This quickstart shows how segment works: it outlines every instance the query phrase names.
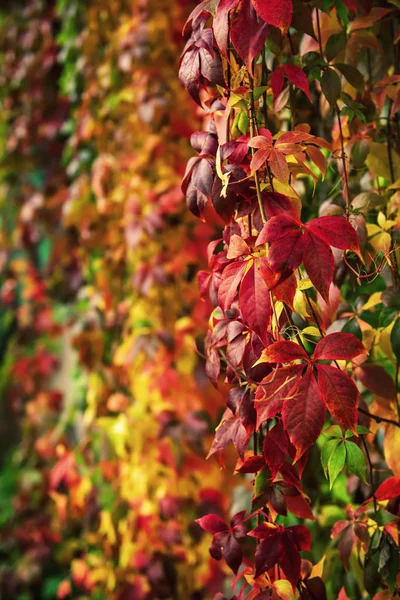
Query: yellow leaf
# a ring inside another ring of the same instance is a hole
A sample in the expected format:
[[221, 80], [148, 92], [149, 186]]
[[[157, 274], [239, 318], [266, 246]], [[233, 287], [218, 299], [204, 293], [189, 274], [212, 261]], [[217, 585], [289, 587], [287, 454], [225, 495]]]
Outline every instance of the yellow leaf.
[[386, 462], [395, 475], [400, 476], [400, 428], [393, 425], [388, 425], [386, 429], [384, 440], [384, 453]]
[[313, 286], [312, 282], [307, 278], [308, 279], [303, 279], [298, 282], [297, 288], [298, 290], [303, 291], [312, 288]]
[[[375, 177], [383, 177], [390, 182], [391, 178], [391, 174], [388, 153], [388, 149], [386, 144], [371, 142], [368, 157], [367, 155], [366, 163], [371, 173]], [[396, 180], [400, 178], [400, 157], [393, 149], [391, 152], [394, 174]]]

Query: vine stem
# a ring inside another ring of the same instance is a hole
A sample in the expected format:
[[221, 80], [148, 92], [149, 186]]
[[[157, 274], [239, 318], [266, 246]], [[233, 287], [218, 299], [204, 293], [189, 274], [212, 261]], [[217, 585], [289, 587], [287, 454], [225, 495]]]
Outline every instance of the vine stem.
[[375, 495], [374, 472], [374, 470], [370, 455], [367, 444], [365, 440], [363, 435], [362, 434], [361, 439], [367, 459], [369, 467], [370, 485], [372, 493], [374, 506], [374, 511], [376, 515], [377, 509], [377, 503]]
[[360, 407], [358, 407], [358, 411], [363, 414], [371, 418], [377, 422], [379, 424], [383, 422], [383, 423], [387, 423], [396, 426], [400, 428], [400, 423], [394, 420], [383, 417], [376, 415]]
[[[388, 113], [386, 129], [387, 145], [387, 149], [390, 173], [391, 183], [393, 184], [395, 181], [395, 173], [393, 160], [392, 153], [391, 143], [392, 135], [392, 125], [390, 115], [393, 102], [390, 99], [388, 107]], [[392, 274], [394, 285], [398, 290], [400, 287], [400, 278], [399, 267], [397, 259], [396, 254], [395, 244], [393, 236], [393, 229], [390, 234], [391, 238], [391, 242], [390, 253], [393, 258], [391, 258], [390, 262], [388, 261]]]
[[318, 37], [319, 49], [320, 55], [322, 59], [324, 58], [322, 46], [322, 42], [321, 31], [319, 14], [319, 10], [320, 9], [316, 8], [316, 17], [317, 23]]
[[340, 136], [341, 150], [341, 157], [343, 169], [343, 174], [344, 184], [343, 189], [345, 198], [346, 206], [346, 219], [349, 220], [350, 211], [349, 208], [349, 185], [347, 168], [346, 161], [346, 156], [344, 148], [344, 138], [339, 108], [336, 104], [336, 111], [338, 120]]
[[[255, 108], [254, 101], [254, 91], [253, 93], [254, 86], [254, 82], [253, 77], [250, 76], [251, 89], [250, 96], [250, 123], [251, 137], [253, 137], [257, 131], [256, 122]], [[267, 218], [262, 200], [261, 189], [257, 171], [255, 172], [254, 177], [256, 188], [257, 198], [262, 220], [264, 224], [267, 222]], [[255, 152], [254, 148], [251, 148], [252, 157], [254, 156]]]

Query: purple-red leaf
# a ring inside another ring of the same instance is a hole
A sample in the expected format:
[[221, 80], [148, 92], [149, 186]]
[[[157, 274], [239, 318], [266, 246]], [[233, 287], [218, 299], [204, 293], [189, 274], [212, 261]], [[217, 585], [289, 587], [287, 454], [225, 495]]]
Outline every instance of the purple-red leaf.
[[328, 244], [333, 247], [345, 250], [350, 250], [360, 255], [359, 241], [356, 231], [348, 221], [344, 217], [336, 216], [323, 216], [314, 219], [307, 224], [307, 227], [309, 231], [320, 238]]
[[362, 343], [352, 334], [339, 332], [330, 334], [320, 340], [316, 346], [314, 353], [314, 360], [350, 360], [361, 354], [366, 352], [366, 351]]
[[267, 328], [271, 320], [272, 311], [269, 291], [265, 282], [255, 261], [244, 275], [240, 286], [239, 299], [239, 306], [244, 321], [251, 330], [258, 334], [263, 342], [266, 343]]
[[292, 0], [274, 0], [273, 2], [270, 0], [252, 0], [255, 9], [258, 15], [267, 23], [279, 29], [285, 34], [291, 23], [293, 9], [292, 4]]
[[331, 414], [339, 423], [344, 429], [348, 429], [355, 432], [358, 416], [358, 406], [359, 392], [353, 380], [345, 373], [336, 367], [322, 364], [316, 364], [318, 375], [318, 381], [323, 401]]
[[296, 449], [295, 462], [299, 459], [315, 441], [321, 432], [325, 419], [325, 408], [322, 401], [320, 391], [311, 369], [312, 368], [308, 368], [295, 391], [294, 397], [284, 402], [282, 414], [284, 427], [288, 434], [290, 441]]
[[205, 531], [212, 533], [216, 533], [228, 530], [228, 527], [221, 517], [215, 514], [209, 514], [195, 520]]
[[268, 27], [266, 23], [259, 19], [250, 0], [241, 0], [237, 12], [232, 14], [231, 19], [231, 41], [238, 54], [245, 64], [250, 74], [253, 74], [253, 60], [263, 49], [267, 34]]

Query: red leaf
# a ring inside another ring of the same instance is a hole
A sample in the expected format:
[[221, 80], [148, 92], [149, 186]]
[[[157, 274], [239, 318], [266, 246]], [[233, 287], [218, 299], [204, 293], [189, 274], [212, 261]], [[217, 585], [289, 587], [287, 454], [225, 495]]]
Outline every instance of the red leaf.
[[251, 161], [250, 166], [251, 171], [254, 172], [258, 170], [268, 159], [270, 155], [270, 149], [266, 150], [260, 149], [254, 155]]
[[333, 279], [334, 271], [334, 260], [332, 251], [329, 245], [316, 236], [310, 235], [307, 231], [305, 236], [304, 261], [304, 266], [311, 281], [324, 300], [329, 303], [329, 289]]
[[287, 77], [293, 84], [296, 87], [303, 91], [312, 103], [312, 99], [310, 93], [308, 80], [306, 75], [303, 70], [295, 65], [289, 64], [284, 64], [283, 68]]
[[259, 235], [256, 242], [256, 246], [267, 243], [272, 243], [286, 236], [294, 231], [298, 231], [301, 223], [298, 219], [290, 215], [278, 213], [276, 216], [272, 216], [264, 226]]
[[276, 534], [272, 536], [273, 540], [265, 540], [258, 544], [255, 555], [255, 576], [257, 577], [263, 573], [271, 569], [274, 565], [280, 561], [282, 553], [282, 536]]
[[272, 311], [269, 291], [265, 282], [255, 261], [253, 263], [242, 279], [239, 296], [239, 306], [244, 321], [253, 332], [257, 333], [263, 342], [267, 343], [266, 335], [268, 326], [271, 320]]
[[244, 62], [250, 74], [253, 74], [253, 60], [263, 49], [267, 34], [268, 26], [258, 18], [252, 4], [251, 0], [241, 0], [237, 13], [231, 15], [231, 40], [234, 47]]
[[284, 402], [282, 414], [283, 418], [283, 424], [289, 436], [290, 441], [296, 449], [295, 461], [299, 460], [309, 447], [314, 443], [321, 431], [325, 420], [325, 408], [322, 402], [320, 391], [311, 369], [309, 368], [303, 376], [298, 386], [295, 391], [295, 396], [291, 399]]
[[271, 217], [283, 214], [287, 214], [293, 218], [297, 221], [297, 215], [296, 211], [292, 202], [288, 197], [283, 194], [276, 192], [263, 192], [262, 197], [263, 203], [268, 217]]
[[294, 542], [287, 534], [282, 537], [282, 550], [280, 564], [288, 580], [292, 585], [294, 591], [297, 583], [300, 578], [301, 570], [301, 558]]
[[215, 533], [225, 531], [229, 529], [225, 522], [224, 522], [222, 518], [215, 514], [209, 514], [195, 520], [204, 530], [208, 532]]
[[278, 28], [284, 33], [287, 31], [291, 23], [293, 9], [292, 4], [292, 0], [274, 0], [274, 3], [269, 0], [252, 0], [255, 9], [258, 14], [265, 22]]
[[284, 82], [284, 75], [283, 68], [279, 65], [272, 73], [270, 77], [270, 86], [273, 92], [274, 100], [278, 97], [281, 92], [283, 88]]
[[281, 152], [273, 148], [270, 151], [269, 161], [269, 165], [273, 175], [281, 182], [288, 183], [290, 174], [288, 165], [284, 156]]
[[300, 345], [293, 342], [284, 340], [276, 342], [268, 346], [263, 352], [263, 357], [266, 362], [275, 363], [285, 363], [300, 359], [308, 359], [308, 356], [304, 349]]
[[358, 413], [357, 409], [358, 405], [359, 393], [354, 381], [345, 373], [336, 367], [321, 364], [317, 364], [318, 381], [324, 403], [331, 414], [343, 427], [354, 432], [358, 418]]
[[366, 351], [363, 345], [353, 334], [345, 333], [332, 333], [321, 339], [316, 346], [314, 353], [314, 360], [350, 360]]
[[226, 266], [222, 274], [222, 278], [218, 293], [218, 301], [221, 308], [225, 311], [229, 309], [235, 297], [246, 266], [246, 262], [235, 262]]
[[395, 399], [396, 395], [396, 390], [393, 378], [390, 375], [382, 366], [375, 364], [365, 363], [355, 369], [355, 374], [364, 386], [375, 394], [387, 399]]
[[250, 456], [246, 458], [243, 462], [239, 462], [239, 466], [235, 470], [235, 472], [242, 473], [256, 473], [260, 470], [265, 466], [265, 461], [263, 456], [257, 455], [253, 455], [255, 456]]
[[375, 495], [377, 500], [380, 501], [385, 500], [389, 500], [400, 496], [400, 476], [395, 476], [388, 479], [381, 484], [378, 488]]
[[272, 477], [275, 477], [281, 467], [285, 462], [288, 451], [288, 441], [286, 432], [284, 431], [280, 422], [278, 424], [270, 431], [269, 431], [264, 439], [263, 446], [263, 452], [265, 460], [271, 472]]
[[[305, 244], [305, 237], [300, 229], [289, 233], [279, 240], [278, 243], [271, 243], [271, 245], [268, 256], [271, 268], [275, 272], [280, 274], [279, 283], [285, 279], [289, 278], [303, 260]], [[281, 219], [283, 217], [276, 217]]]
[[229, 30], [229, 13], [238, 6], [239, 0], [221, 0], [218, 4], [216, 10], [213, 25], [213, 30], [216, 42], [222, 54], [228, 59], [227, 47]]
[[234, 415], [228, 407], [225, 412], [222, 420], [219, 426], [217, 427], [214, 439], [210, 450], [207, 456], [207, 459], [218, 451], [222, 450], [231, 443], [235, 445], [239, 456], [243, 457], [250, 436], [250, 432], [247, 432], [240, 419], [239, 416]]
[[288, 511], [297, 516], [304, 519], [316, 520], [313, 514], [310, 506], [306, 499], [300, 494], [292, 496], [285, 496], [285, 500], [286, 506]]
[[337, 600], [349, 600], [349, 599], [346, 593], [345, 587], [343, 586], [340, 591], [338, 596]]
[[300, 525], [294, 525], [296, 526], [286, 527], [286, 533], [292, 537], [298, 549], [304, 551], [309, 551], [311, 548], [311, 535], [307, 527]]
[[333, 247], [345, 250], [351, 250], [360, 256], [359, 240], [356, 232], [352, 226], [344, 217], [336, 216], [323, 216], [311, 220], [306, 226], [309, 231], [316, 235], [328, 244]]
[[276, 370], [269, 374], [261, 383], [257, 390], [256, 398], [254, 405], [257, 415], [257, 430], [262, 422], [269, 418], [274, 416], [282, 410], [282, 405], [283, 401], [291, 397], [295, 393], [295, 389], [299, 383], [299, 379], [304, 368], [303, 365], [296, 364]]

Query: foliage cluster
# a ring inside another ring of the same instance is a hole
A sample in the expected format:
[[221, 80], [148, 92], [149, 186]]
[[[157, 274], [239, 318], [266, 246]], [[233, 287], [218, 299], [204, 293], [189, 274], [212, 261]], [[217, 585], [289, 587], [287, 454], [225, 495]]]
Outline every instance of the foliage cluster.
[[188, 39], [182, 54], [179, 75], [182, 84], [204, 113], [204, 128], [190, 138], [197, 155], [189, 160], [183, 182], [188, 209], [205, 222], [219, 223], [220, 236], [208, 246], [208, 270], [199, 272], [200, 293], [213, 304], [206, 344], [208, 377], [226, 398], [226, 409], [218, 423], [209, 455], [223, 461], [225, 449], [235, 447], [238, 456], [234, 471], [253, 483], [253, 497], [232, 516], [229, 525], [214, 513], [197, 520], [204, 530], [213, 534], [209, 553], [218, 561], [224, 559], [235, 575], [233, 589], [235, 599], [392, 598], [399, 594], [400, 411], [399, 406], [400, 325], [399, 218], [400, 163], [399, 112], [399, 6], [396, 0], [390, 3], [365, 0], [274, 0], [203, 0], [191, 13], [186, 24]]

